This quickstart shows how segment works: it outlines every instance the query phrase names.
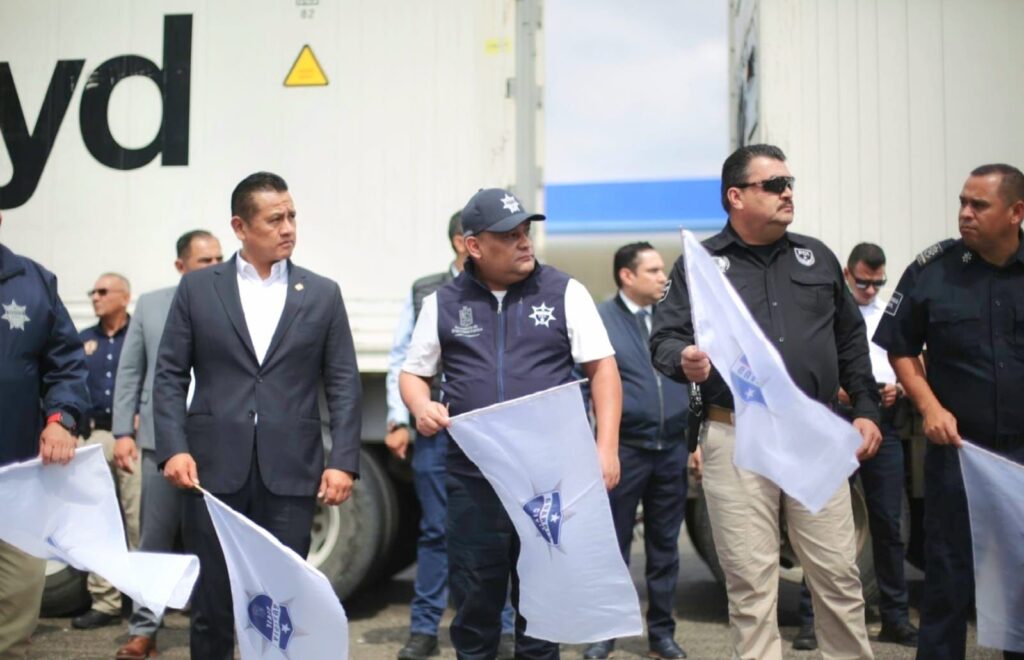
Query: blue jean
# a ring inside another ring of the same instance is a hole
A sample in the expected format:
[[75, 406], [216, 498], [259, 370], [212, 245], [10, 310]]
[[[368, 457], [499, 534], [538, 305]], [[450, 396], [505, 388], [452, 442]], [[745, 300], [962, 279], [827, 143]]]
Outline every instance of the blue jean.
[[[883, 419], [881, 426], [883, 440], [875, 456], [863, 462], [859, 470], [867, 506], [869, 529], [871, 534], [873, 563], [880, 594], [879, 608], [883, 626], [895, 626], [909, 622], [908, 593], [904, 568], [905, 547], [901, 535], [901, 519], [904, 488], [904, 455], [902, 443], [896, 429]], [[812, 625], [814, 620], [810, 594], [805, 583], [802, 587], [799, 616], [802, 625]]]
[[[411, 633], [436, 636], [442, 616], [448, 600], [448, 559], [446, 541], [447, 494], [445, 488], [447, 445], [449, 440], [446, 432], [442, 431], [434, 436], [417, 436], [412, 452], [412, 466], [414, 474], [414, 487], [421, 506], [420, 532], [417, 544], [417, 569], [414, 586], [415, 594], [411, 604]], [[507, 601], [501, 616], [503, 634], [511, 634], [514, 629], [514, 611]]]

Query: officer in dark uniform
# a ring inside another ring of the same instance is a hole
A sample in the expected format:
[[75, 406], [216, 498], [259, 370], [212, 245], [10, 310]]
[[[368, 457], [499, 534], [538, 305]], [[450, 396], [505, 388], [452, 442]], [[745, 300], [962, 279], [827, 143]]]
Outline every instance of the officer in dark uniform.
[[[693, 456], [703, 456], [703, 482], [720, 562], [726, 575], [734, 656], [741, 658], [782, 658], [777, 616], [779, 510], [785, 510], [791, 539], [804, 564], [818, 616], [818, 636], [826, 657], [872, 657], [865, 626], [863, 594], [855, 562], [855, 542], [849, 488], [840, 488], [826, 506], [814, 515], [766, 478], [734, 466], [735, 433], [732, 395], [720, 372], [712, 368], [708, 356], [696, 346], [682, 256], [673, 267], [670, 290], [658, 309], [651, 338], [653, 364], [671, 379], [699, 383], [709, 422], [702, 429], [702, 445]], [[728, 156], [722, 170], [722, 205], [730, 216], [724, 230], [703, 242], [767, 338], [775, 345], [793, 381], [806, 395], [826, 405], [834, 404], [841, 385], [850, 395], [854, 424], [864, 440], [857, 454], [860, 460], [873, 456], [881, 442], [879, 427], [879, 394], [871, 368], [864, 321], [847, 288], [837, 258], [820, 240], [787, 231], [794, 215], [793, 183], [782, 151], [773, 145], [748, 145]]]
[[[74, 455], [76, 440], [74, 434], [89, 403], [83, 351], [74, 326], [58, 294], [56, 277], [34, 261], [15, 254], [0, 243], [0, 466], [39, 456], [44, 463], [67, 463]], [[28, 640], [37, 625], [45, 578], [45, 563], [0, 540], [0, 657], [22, 657], [28, 650]]]
[[[112, 432], [112, 415], [115, 380], [130, 321], [127, 309], [130, 299], [130, 283], [124, 276], [116, 273], [103, 273], [97, 280], [92, 290], [88, 294], [99, 322], [79, 333], [85, 353], [91, 404], [81, 435], [83, 444], [97, 444], [101, 446], [115, 484], [125, 526], [128, 548], [138, 548], [140, 534], [141, 492], [142, 483], [140, 466], [137, 458], [131, 471], [117, 467], [114, 457], [115, 438]], [[90, 573], [86, 584], [91, 597], [91, 606], [88, 611], [71, 619], [72, 626], [77, 629], [92, 629], [118, 623], [121, 618], [122, 605], [121, 594], [108, 580], [94, 573]]]
[[[998, 163], [973, 169], [961, 192], [959, 218], [961, 240], [945, 240], [924, 250], [904, 273], [875, 334], [874, 341], [887, 350], [898, 379], [922, 415], [925, 434], [929, 440], [925, 460], [925, 578], [917, 658], [923, 660], [942, 660], [965, 657], [967, 621], [974, 593], [973, 561], [967, 505], [957, 449], [963, 438], [1024, 463], [1024, 408], [1019, 400], [1024, 388], [1024, 247], [1021, 240], [1021, 223], [1024, 216], [1024, 175], [1015, 167]], [[1022, 654], [1006, 653], [1007, 658], [1022, 658]], [[927, 344], [924, 364], [919, 357]]]

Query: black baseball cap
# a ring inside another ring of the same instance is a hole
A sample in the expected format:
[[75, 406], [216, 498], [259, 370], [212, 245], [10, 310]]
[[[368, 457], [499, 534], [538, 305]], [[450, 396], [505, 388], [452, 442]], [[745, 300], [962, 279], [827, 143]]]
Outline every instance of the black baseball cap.
[[520, 201], [508, 191], [498, 188], [480, 189], [468, 202], [462, 212], [463, 236], [473, 236], [485, 231], [496, 232], [510, 231], [525, 221], [545, 221], [545, 215], [526, 211]]

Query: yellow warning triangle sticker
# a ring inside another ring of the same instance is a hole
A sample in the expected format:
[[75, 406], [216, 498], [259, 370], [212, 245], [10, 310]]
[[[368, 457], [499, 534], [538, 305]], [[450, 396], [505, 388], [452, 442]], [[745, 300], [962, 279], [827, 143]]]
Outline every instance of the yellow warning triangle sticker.
[[324, 86], [328, 84], [327, 78], [309, 45], [304, 45], [289, 72], [284, 82], [284, 86], [288, 87], [309, 86]]

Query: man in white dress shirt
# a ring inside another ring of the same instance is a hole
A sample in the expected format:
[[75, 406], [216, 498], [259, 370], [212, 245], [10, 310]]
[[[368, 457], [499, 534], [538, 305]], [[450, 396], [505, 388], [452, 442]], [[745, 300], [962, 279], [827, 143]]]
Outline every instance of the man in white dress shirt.
[[[860, 243], [852, 249], [844, 269], [844, 277], [865, 321], [872, 369], [881, 393], [881, 426], [883, 441], [876, 455], [862, 462], [859, 472], [868, 509], [875, 574], [880, 596], [879, 607], [882, 620], [880, 640], [912, 647], [917, 645], [917, 628], [909, 621], [908, 592], [904, 572], [905, 547], [901, 536], [904, 484], [904, 461], [903, 446], [898, 432], [899, 416], [907, 414], [907, 401], [890, 364], [885, 349], [870, 341], [885, 311], [886, 304], [878, 299], [878, 293], [887, 283], [885, 254], [880, 246], [870, 243]], [[794, 641], [794, 649], [811, 651], [817, 647], [810, 596], [805, 585], [800, 607], [801, 627]], [[844, 391], [840, 391], [840, 401], [848, 407], [849, 398]]]
[[[154, 414], [158, 464], [172, 484], [188, 490], [201, 485], [302, 556], [307, 555], [317, 496], [328, 506], [347, 500], [358, 472], [361, 422], [360, 382], [349, 324], [338, 284], [290, 262], [297, 235], [295, 206], [283, 178], [263, 171], [242, 179], [231, 196], [232, 227], [242, 246], [237, 254], [225, 263], [186, 274], [178, 285], [160, 344], [154, 387]], [[183, 515], [187, 550], [198, 555], [203, 568], [192, 600], [191, 657], [207, 660], [230, 660], [235, 637], [230, 586], [222, 552], [202, 497], [194, 490], [186, 491]], [[332, 446], [325, 462], [318, 397], [321, 382], [327, 398]], [[186, 412], [186, 399], [193, 369], [195, 377], [195, 393]]]

